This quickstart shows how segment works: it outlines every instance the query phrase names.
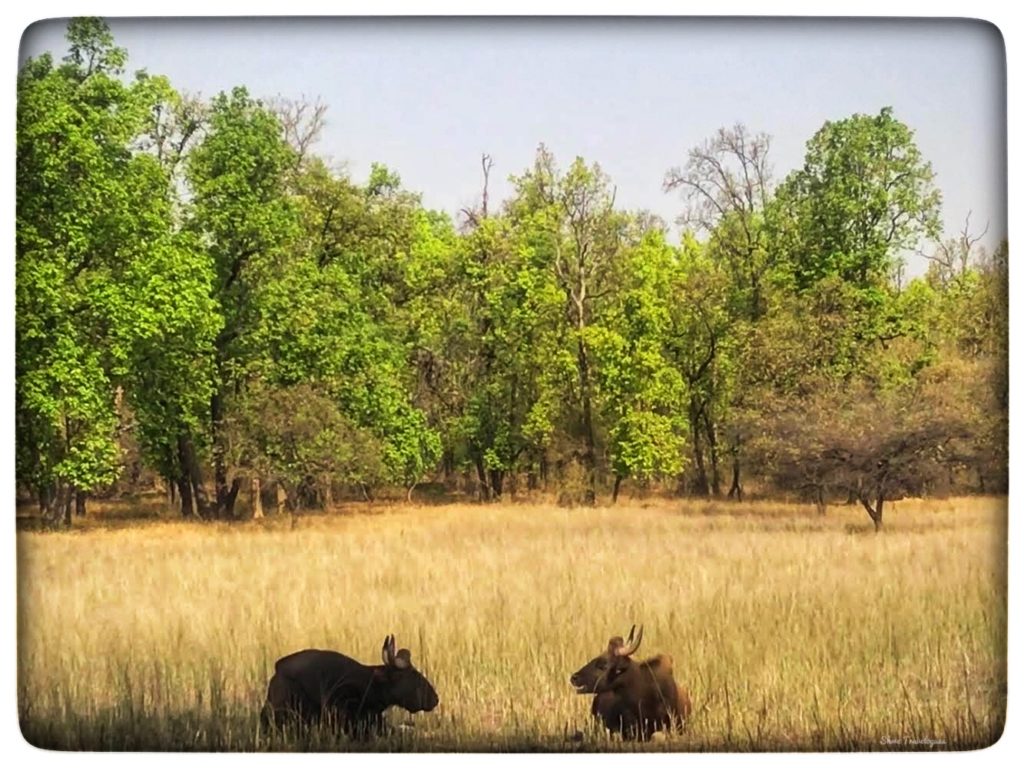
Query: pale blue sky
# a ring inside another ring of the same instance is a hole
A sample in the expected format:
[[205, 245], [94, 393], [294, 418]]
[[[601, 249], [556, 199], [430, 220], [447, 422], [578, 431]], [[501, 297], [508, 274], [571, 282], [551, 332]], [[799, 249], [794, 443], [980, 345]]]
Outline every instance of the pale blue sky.
[[[947, 231], [956, 233], [970, 209], [975, 230], [991, 222], [985, 244], [991, 248], [1006, 234], [1005, 171], [1005, 60], [1002, 39], [990, 25], [960, 21], [669, 19], [326, 19], [110, 20], [117, 43], [129, 50], [129, 67], [167, 75], [177, 89], [209, 96], [242, 83], [258, 97], [319, 98], [330, 107], [318, 153], [345, 165], [355, 178], [364, 179], [372, 161], [382, 161], [400, 173], [407, 187], [422, 193], [425, 204], [453, 213], [478, 199], [481, 181], [478, 156], [485, 151], [493, 155], [492, 200], [508, 193], [507, 176], [527, 168], [539, 142], [546, 142], [564, 167], [577, 155], [599, 162], [616, 183], [621, 206], [650, 209], [672, 223], [684, 203], [660, 190], [666, 169], [685, 162], [687, 150], [721, 127], [738, 122], [773, 136], [772, 159], [778, 181], [802, 162], [805, 143], [826, 120], [877, 111], [888, 104], [915, 131], [918, 145], [937, 173]], [[23, 39], [21, 58], [48, 50], [63, 55], [63, 20], [33, 25]], [[911, 259], [910, 273], [923, 271], [923, 260]]]

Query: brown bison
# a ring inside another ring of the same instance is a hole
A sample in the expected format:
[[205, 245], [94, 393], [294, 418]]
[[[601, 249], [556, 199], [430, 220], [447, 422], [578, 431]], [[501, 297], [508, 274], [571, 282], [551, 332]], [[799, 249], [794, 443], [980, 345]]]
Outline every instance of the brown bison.
[[351, 736], [365, 738], [383, 731], [384, 711], [391, 706], [399, 706], [411, 712], [430, 711], [438, 705], [438, 697], [431, 683], [412, 665], [410, 651], [404, 648], [396, 651], [394, 635], [388, 635], [383, 642], [381, 666], [367, 666], [335, 651], [308, 649], [278, 659], [268, 687], [267, 698], [261, 717], [264, 728], [282, 725], [289, 721], [304, 725], [320, 723], [339, 728]]
[[673, 677], [671, 656], [660, 654], [641, 662], [635, 662], [631, 657], [639, 648], [643, 633], [642, 625], [634, 638], [635, 624], [625, 642], [620, 636], [612, 637], [605, 652], [593, 659], [569, 678], [579, 694], [594, 694], [591, 712], [611, 732], [620, 734], [625, 738], [648, 740], [655, 731], [681, 728], [690, 715], [692, 707], [687, 691], [678, 687]]

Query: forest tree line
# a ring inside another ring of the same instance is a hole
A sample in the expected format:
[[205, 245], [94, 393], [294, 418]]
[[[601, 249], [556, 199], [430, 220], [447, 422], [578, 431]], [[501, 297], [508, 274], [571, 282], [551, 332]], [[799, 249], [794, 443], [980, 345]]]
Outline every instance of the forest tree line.
[[[335, 493], [363, 496], [431, 480], [493, 500], [536, 489], [558, 492], [567, 503], [591, 504], [626, 481], [682, 494], [742, 498], [745, 485], [826, 503], [859, 502], [880, 527], [884, 501], [908, 494], [1004, 491], [1007, 481], [1007, 243], [987, 254], [968, 213], [960, 233], [940, 232], [941, 193], [910, 129], [888, 108], [826, 122], [808, 141], [803, 165], [783, 178], [773, 177], [770, 137], [738, 125], [720, 129], [665, 172], [663, 192], [678, 196], [685, 234], [673, 243], [666, 221], [617, 204], [614, 183], [596, 163], [577, 158], [565, 166], [542, 144], [503, 202], [489, 200], [492, 158], [481, 157], [481, 202], [455, 216], [427, 209], [393, 169], [375, 163], [367, 180], [355, 180], [314, 153], [327, 108], [318, 102], [256, 99], [242, 86], [207, 100], [180, 94], [163, 76], [125, 73], [128, 57], [99, 18], [77, 18], [67, 25], [68, 54], [58, 63], [48, 53], [25, 61], [18, 76], [16, 283], [16, 472], [19, 489], [35, 498], [46, 520], [71, 525], [72, 511], [147, 472], [164, 479], [183, 515], [232, 520], [243, 515], [238, 495], [248, 486], [282, 489], [292, 505], [329, 505]], [[916, 250], [928, 259], [927, 274], [907, 280], [903, 263]]]

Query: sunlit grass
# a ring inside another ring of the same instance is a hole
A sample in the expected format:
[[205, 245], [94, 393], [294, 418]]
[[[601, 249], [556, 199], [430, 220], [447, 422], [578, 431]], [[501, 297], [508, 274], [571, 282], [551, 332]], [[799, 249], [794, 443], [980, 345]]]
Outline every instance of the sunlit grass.
[[[541, 505], [379, 506], [372, 515], [321, 515], [230, 525], [167, 521], [105, 524], [102, 516], [69, 533], [19, 533], [19, 707], [23, 731], [33, 744], [58, 749], [232, 750], [279, 749], [490, 750], [789, 750], [973, 748], [991, 744], [1002, 731], [1006, 692], [1005, 499], [900, 502], [887, 511], [886, 532], [875, 536], [862, 509], [835, 506], [823, 517], [807, 507], [768, 503], [624, 502], [618, 508], [570, 509]], [[416, 725], [363, 746], [325, 733], [268, 740], [258, 729], [260, 708], [275, 658], [306, 647], [332, 648], [373, 664], [389, 631], [435, 684], [442, 702], [434, 712], [414, 716], [392, 710], [390, 722]], [[589, 720], [589, 698], [573, 694], [567, 676], [635, 622], [645, 624], [643, 653], [672, 654], [678, 681], [691, 689], [695, 715], [684, 734], [642, 746], [604, 738]]]

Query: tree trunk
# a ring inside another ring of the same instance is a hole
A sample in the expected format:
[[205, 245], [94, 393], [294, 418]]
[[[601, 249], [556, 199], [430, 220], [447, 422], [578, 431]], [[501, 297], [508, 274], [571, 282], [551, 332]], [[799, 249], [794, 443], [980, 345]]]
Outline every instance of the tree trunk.
[[446, 447], [443, 452], [442, 457], [442, 463], [443, 481], [447, 489], [451, 491], [452, 476], [455, 470], [454, 463], [454, 452], [450, 447]]
[[66, 485], [61, 488], [59, 496], [60, 500], [60, 506], [62, 510], [63, 523], [66, 528], [72, 527], [72, 504], [74, 492], [70, 485]]
[[178, 441], [179, 463], [185, 480], [190, 489], [186, 489], [179, 481], [179, 490], [182, 500], [182, 508], [183, 516], [189, 516], [193, 510], [193, 506], [196, 514], [204, 518], [209, 515], [210, 507], [205, 488], [200, 467], [195, 454], [195, 450], [190, 437], [184, 436], [179, 436]]
[[490, 472], [490, 484], [493, 500], [500, 500], [503, 492], [504, 478], [504, 471], [499, 469], [492, 469]]
[[596, 501], [596, 442], [593, 425], [592, 408], [589, 375], [589, 361], [582, 333], [584, 327], [581, 320], [579, 328], [580, 334], [578, 342], [578, 363], [580, 380], [582, 413], [582, 423], [585, 445], [583, 456], [584, 469], [586, 476], [586, 488], [584, 496], [584, 505], [593, 506]]
[[320, 508], [322, 501], [322, 493], [318, 483], [310, 475], [306, 475], [296, 484], [291, 495], [292, 502], [291, 507], [294, 509], [309, 509]]
[[858, 479], [853, 487], [847, 488], [847, 499], [846, 504], [849, 505], [855, 504], [861, 497], [862, 487], [862, 480]]
[[531, 463], [527, 472], [527, 491], [533, 491], [537, 490], [539, 483], [539, 477], [534, 464]]
[[612, 498], [612, 503], [615, 504], [617, 500], [619, 494], [621, 482], [623, 478], [620, 474], [616, 473], [614, 482]]
[[868, 513], [874, 525], [874, 529], [876, 533], [880, 532], [882, 528], [884, 495], [879, 491], [876, 504], [874, 507], [871, 502], [865, 495], [860, 495], [860, 501]]
[[242, 483], [241, 478], [235, 477], [228, 490], [221, 508], [221, 514], [223, 519], [234, 519], [235, 515], [234, 509], [238, 494], [241, 488]]
[[721, 497], [721, 483], [719, 466], [717, 448], [713, 440], [709, 438], [709, 452], [711, 464], [711, 495], [717, 498]]
[[491, 497], [491, 493], [486, 470], [483, 463], [483, 459], [481, 455], [477, 455], [474, 460], [480, 486], [480, 501], [489, 501]]
[[211, 418], [213, 430], [213, 450], [215, 493], [216, 507], [213, 515], [220, 519], [232, 519], [234, 515], [234, 507], [241, 484], [240, 478], [235, 478], [229, 488], [227, 478], [227, 467], [225, 457], [225, 441], [223, 419], [223, 403], [221, 394], [217, 391], [211, 398], [210, 404]]
[[261, 479], [257, 476], [253, 476], [250, 481], [250, 502], [253, 519], [262, 519], [264, 515], [261, 492]]
[[373, 496], [366, 484], [360, 481], [359, 486], [360, 490], [364, 499], [364, 501], [369, 502], [373, 501]]
[[760, 278], [752, 268], [750, 277], [751, 291], [751, 299], [750, 314], [751, 320], [756, 322], [763, 315], [762, 306]]
[[705, 459], [703, 459], [703, 446], [700, 439], [700, 404], [695, 397], [691, 397], [689, 411], [690, 433], [690, 439], [693, 444], [693, 466], [696, 471], [696, 475], [693, 479], [693, 487], [689, 488], [695, 496], [711, 496], [711, 486], [708, 481], [708, 470], [705, 466]]
[[819, 515], [825, 515], [827, 510], [827, 506], [823, 487], [819, 486], [815, 488], [815, 502], [817, 511]]
[[39, 515], [45, 520], [49, 519], [52, 507], [52, 498], [53, 496], [51, 487], [47, 485], [43, 485], [38, 488], [38, 493]]
[[75, 489], [75, 516], [82, 517], [86, 516], [86, 511], [87, 493], [80, 489]]
[[693, 453], [696, 475], [693, 485], [693, 490], [696, 495], [708, 496], [710, 491], [700, 436], [701, 429], [697, 412], [693, 403], [691, 403], [690, 414], [690, 427], [693, 446]]
[[57, 527], [61, 525], [70, 525], [70, 516], [65, 520], [64, 514], [65, 510], [63, 485], [59, 482], [54, 482], [40, 492], [40, 506], [44, 523], [49, 527]]
[[703, 410], [703, 419], [709, 452], [709, 456], [711, 464], [711, 491], [713, 496], [717, 498], [721, 496], [721, 483], [718, 456], [717, 438], [716, 431], [709, 415], [706, 406]]
[[211, 421], [213, 433], [212, 449], [214, 468], [214, 481], [215, 507], [213, 511], [213, 516], [218, 519], [224, 516], [228, 493], [227, 476], [227, 471], [222, 440], [223, 423], [222, 418], [222, 398], [219, 392], [215, 392], [211, 397], [210, 404]]
[[189, 480], [191, 487], [191, 492], [194, 506], [199, 517], [203, 519], [209, 519], [213, 518], [216, 510], [212, 504], [211, 504], [201, 477], [190, 472]]
[[728, 494], [728, 498], [742, 501], [743, 497], [743, 489], [741, 483], [741, 468], [739, 456], [739, 445], [738, 442], [731, 446], [730, 451], [732, 459], [732, 476], [731, 485]]
[[281, 483], [276, 483], [275, 493], [276, 499], [276, 515], [283, 515], [285, 508], [287, 498], [287, 494]]
[[181, 514], [183, 518], [187, 518], [192, 517], [195, 513], [193, 506], [192, 488], [190, 478], [184, 470], [177, 480], [181, 509]]
[[333, 486], [332, 481], [329, 479], [323, 483], [323, 507], [325, 511], [329, 511], [333, 506], [334, 502], [333, 497]]
[[408, 487], [406, 499], [407, 503], [411, 503], [414, 489], [419, 484], [416, 482], [414, 482]]

